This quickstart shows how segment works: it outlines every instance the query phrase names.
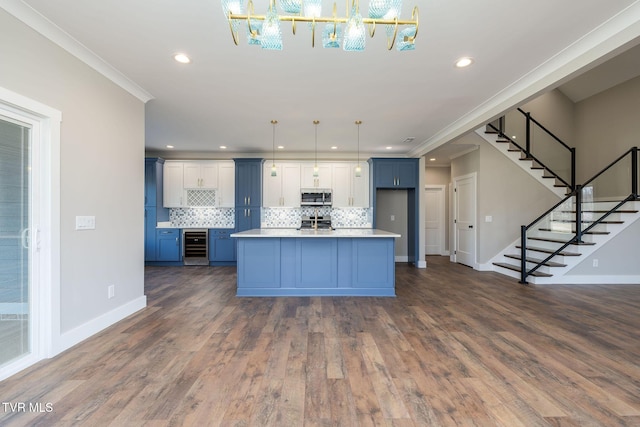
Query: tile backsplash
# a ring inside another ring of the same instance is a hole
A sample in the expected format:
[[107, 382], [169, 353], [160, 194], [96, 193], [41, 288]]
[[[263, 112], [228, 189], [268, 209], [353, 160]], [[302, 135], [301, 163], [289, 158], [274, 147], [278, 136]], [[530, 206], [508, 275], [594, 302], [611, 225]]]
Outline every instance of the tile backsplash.
[[235, 208], [171, 208], [169, 218], [172, 226], [182, 228], [235, 228]]
[[[170, 222], [173, 227], [186, 228], [235, 228], [235, 209], [231, 208], [170, 208]], [[314, 216], [317, 208], [307, 207], [299, 208], [261, 208], [261, 228], [296, 228], [300, 226], [302, 216]], [[372, 228], [372, 208], [338, 208], [322, 207], [317, 209], [319, 216], [331, 215], [333, 228]]]

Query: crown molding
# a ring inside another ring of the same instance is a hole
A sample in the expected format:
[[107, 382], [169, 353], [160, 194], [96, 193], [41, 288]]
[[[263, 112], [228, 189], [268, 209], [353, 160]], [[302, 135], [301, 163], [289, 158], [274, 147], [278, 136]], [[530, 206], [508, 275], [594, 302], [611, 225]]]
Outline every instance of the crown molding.
[[154, 98], [152, 95], [127, 77], [81, 43], [27, 4], [20, 0], [0, 0], [0, 7], [19, 20], [80, 60], [116, 84], [129, 93], [145, 103]]
[[461, 117], [410, 151], [409, 156], [418, 157], [475, 129], [493, 120], [509, 110], [539, 95], [550, 88], [554, 88], [574, 77], [582, 71], [596, 65], [637, 44], [640, 39], [640, 1], [636, 1], [624, 10], [570, 45], [524, 76], [498, 93], [481, 105]]

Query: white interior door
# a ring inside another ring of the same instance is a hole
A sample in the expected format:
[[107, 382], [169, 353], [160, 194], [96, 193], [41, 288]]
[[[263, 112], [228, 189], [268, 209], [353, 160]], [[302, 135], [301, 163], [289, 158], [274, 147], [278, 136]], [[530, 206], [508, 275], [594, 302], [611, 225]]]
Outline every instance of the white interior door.
[[454, 258], [456, 262], [475, 268], [476, 260], [476, 175], [472, 174], [454, 179], [454, 219], [455, 239]]
[[443, 255], [445, 252], [445, 207], [444, 186], [427, 186], [425, 189], [425, 255]]

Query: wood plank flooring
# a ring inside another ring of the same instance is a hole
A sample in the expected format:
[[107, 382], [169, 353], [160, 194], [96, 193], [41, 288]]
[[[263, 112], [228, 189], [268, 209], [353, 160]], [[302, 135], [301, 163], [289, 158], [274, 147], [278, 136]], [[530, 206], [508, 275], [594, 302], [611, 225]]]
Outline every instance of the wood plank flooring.
[[397, 298], [323, 297], [261, 298], [236, 298], [234, 267], [146, 267], [146, 288], [149, 307], [53, 359], [42, 362], [0, 383], [0, 401], [7, 403], [41, 404], [43, 412], [15, 411], [0, 406], [0, 425], [9, 426], [517, 426], [640, 426], [640, 285], [523, 286], [509, 278], [490, 272], [481, 273], [439, 257], [429, 257], [427, 270], [397, 264]]

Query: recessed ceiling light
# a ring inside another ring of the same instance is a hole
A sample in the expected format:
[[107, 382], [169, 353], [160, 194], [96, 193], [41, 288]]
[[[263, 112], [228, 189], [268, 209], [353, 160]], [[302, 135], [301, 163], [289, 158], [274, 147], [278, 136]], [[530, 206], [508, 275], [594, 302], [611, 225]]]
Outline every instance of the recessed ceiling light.
[[191, 59], [185, 54], [182, 53], [178, 53], [174, 55], [174, 59], [178, 62], [185, 64], [187, 64], [191, 62]]
[[278, 148], [276, 149], [284, 149], [284, 146], [280, 145], [276, 147]]
[[227, 146], [221, 145], [219, 148], [225, 150], [223, 149], [227, 149]]
[[463, 58], [459, 58], [455, 63], [455, 66], [459, 68], [463, 68], [468, 66], [472, 64], [473, 63], [473, 59], [469, 57], [461, 57]]
[[408, 137], [402, 142], [405, 143], [409, 143], [414, 141], [415, 139], [415, 137]]
[[171, 149], [175, 147], [172, 145], [166, 145], [166, 148]]
[[335, 150], [339, 148], [336, 146], [331, 146], [331, 149], [334, 150]]
[[388, 146], [384, 148], [388, 149], [386, 150], [390, 150], [394, 147]]
[[432, 161], [436, 161], [436, 158], [431, 158], [428, 160]]

